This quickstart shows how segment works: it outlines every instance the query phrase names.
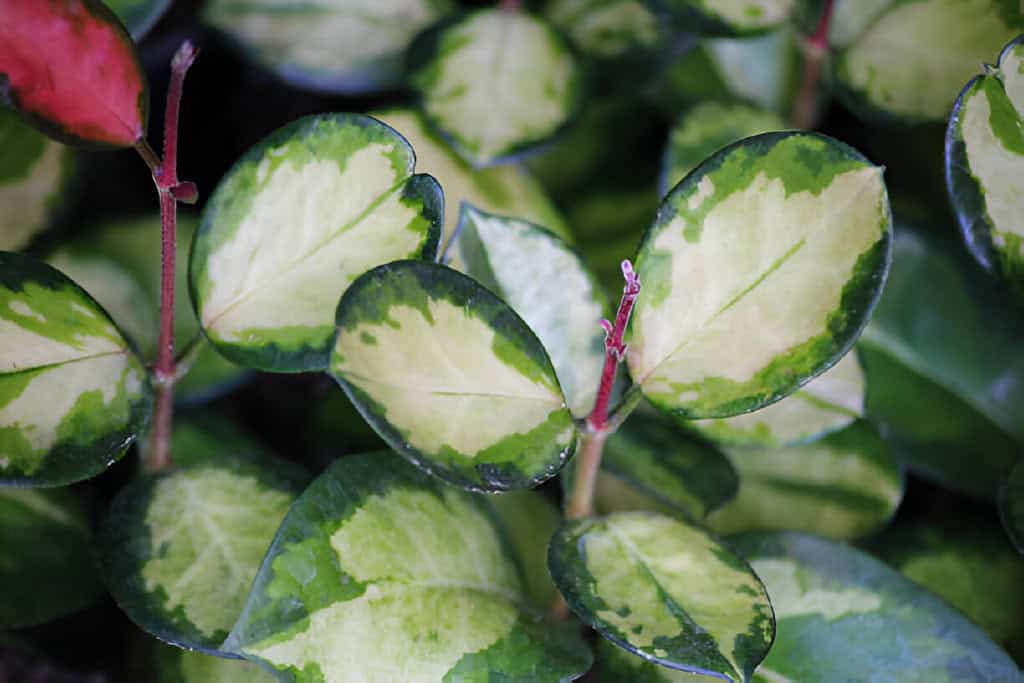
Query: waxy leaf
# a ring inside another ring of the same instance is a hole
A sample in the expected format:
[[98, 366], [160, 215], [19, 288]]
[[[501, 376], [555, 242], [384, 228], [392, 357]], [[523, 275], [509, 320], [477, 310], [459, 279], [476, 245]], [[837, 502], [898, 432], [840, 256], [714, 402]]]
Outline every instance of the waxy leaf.
[[560, 36], [542, 20], [516, 10], [491, 9], [474, 12], [427, 36], [413, 51], [423, 56], [415, 62], [422, 65], [412, 75], [412, 83], [419, 93], [427, 119], [448, 138], [461, 156], [475, 166], [486, 166], [506, 159], [547, 140], [566, 124], [576, 108], [581, 79], [571, 52]]
[[605, 358], [604, 333], [600, 325], [606, 306], [601, 287], [574, 250], [558, 237], [541, 227], [521, 220], [487, 214], [464, 202], [461, 208], [460, 221], [457, 233], [446, 252], [448, 265], [472, 277], [506, 301], [536, 334], [548, 353], [573, 414], [580, 417], [589, 413], [593, 407]]
[[540, 492], [527, 490], [511, 492], [489, 497], [491, 504], [507, 531], [523, 573], [525, 592], [532, 606], [541, 611], [549, 609], [558, 594], [547, 569], [547, 548], [548, 542], [562, 521], [558, 507]]
[[854, 109], [872, 118], [898, 118], [912, 121], [943, 120], [947, 117], [959, 90], [986, 60], [990, 59], [1012, 38], [1024, 28], [1024, 9], [1011, 0], [897, 0], [872, 21], [853, 43], [836, 57], [833, 66], [841, 94]]
[[647, 0], [651, 4], [660, 3], [682, 20], [689, 20], [694, 24], [697, 32], [712, 35], [739, 35], [762, 32], [780, 25], [787, 21], [797, 4], [796, 0]]
[[372, 118], [354, 114], [325, 114], [307, 117], [286, 125], [249, 150], [220, 183], [207, 205], [190, 254], [189, 281], [193, 303], [206, 336], [224, 356], [237, 363], [268, 371], [290, 372], [326, 369], [334, 332], [334, 312], [341, 295], [354, 279], [374, 266], [403, 258], [435, 258], [440, 233], [443, 198], [437, 182], [429, 175], [412, 175], [415, 162], [413, 150], [395, 131]]
[[[598, 639], [594, 646], [595, 652], [595, 662], [590, 674], [600, 681], [620, 681], [632, 683], [710, 683], [711, 678], [662, 666], [615, 645], [604, 639]], [[716, 675], [715, 680], [719, 680]]]
[[174, 648], [162, 647], [155, 658], [157, 669], [156, 683], [274, 683], [276, 679], [269, 673], [253, 663]]
[[632, 52], [651, 50], [662, 41], [662, 19], [641, 0], [554, 0], [546, 5], [545, 15], [552, 23], [565, 32], [580, 51], [589, 57], [606, 60], [622, 57]]
[[469, 277], [441, 265], [414, 261], [401, 261], [378, 267], [359, 278], [343, 296], [337, 311], [338, 334], [330, 371], [369, 423], [390, 446], [413, 463], [453, 483], [475, 490], [495, 491], [532, 487], [557, 473], [567, 457], [576, 438], [573, 423], [549, 357], [535, 335], [507, 304]]
[[62, 191], [66, 191], [73, 161], [71, 150], [47, 138], [21, 122], [13, 112], [0, 107], [0, 149], [4, 150], [0, 160], [0, 220], [0, 250], [17, 251], [27, 247], [34, 237], [48, 227], [62, 200]]
[[115, 13], [136, 41], [142, 38], [153, 26], [167, 10], [171, 4], [171, 0], [104, 0], [105, 4]]
[[665, 199], [640, 248], [635, 267], [644, 287], [633, 312], [628, 360], [631, 375], [654, 404], [683, 418], [726, 417], [754, 410], [782, 398], [834, 364], [852, 345], [875, 305], [888, 269], [891, 244], [891, 217], [881, 171], [848, 146], [817, 133], [769, 133], [745, 139], [717, 153], [685, 178]]
[[117, 460], [144, 429], [149, 417], [151, 390], [144, 367], [105, 311], [83, 290], [58, 271], [31, 258], [12, 253], [0, 252], [0, 485], [61, 486], [96, 475]]
[[733, 448], [724, 451], [739, 474], [739, 492], [734, 500], [712, 514], [707, 520], [708, 527], [721, 534], [760, 530], [789, 530], [804, 531], [838, 539], [851, 539], [879, 530], [893, 516], [903, 497], [903, 479], [898, 462], [870, 423], [858, 420], [852, 426], [812, 443], [772, 449]]
[[670, 138], [663, 157], [662, 175], [659, 181], [659, 194], [663, 196], [696, 167], [718, 150], [743, 138], [757, 134], [787, 128], [785, 122], [778, 114], [740, 103], [722, 104], [710, 101], [695, 106], [680, 119], [670, 133]]
[[88, 520], [74, 496], [65, 490], [39, 490], [2, 488], [0, 492], [0, 547], [4, 547], [5, 559], [0, 564], [0, 628], [17, 628], [45, 622], [76, 611], [88, 605], [103, 593], [102, 585], [93, 567]]
[[1024, 464], [1018, 463], [1011, 473], [1007, 482], [1000, 491], [999, 498], [999, 508], [1002, 521], [1005, 528], [1013, 543], [1020, 552], [1024, 555]]
[[216, 653], [241, 612], [261, 561], [289, 507], [309, 478], [294, 465], [263, 458], [222, 455], [137, 481], [124, 488], [115, 499], [98, 539], [101, 568], [111, 593], [128, 616], [145, 631], [171, 644]]
[[778, 447], [809, 441], [846, 427], [864, 415], [865, 378], [856, 353], [850, 352], [834, 366], [786, 398], [759, 410], [729, 418], [688, 421], [680, 423], [718, 444], [741, 447]]
[[146, 80], [130, 37], [113, 13], [100, 0], [3, 0], [0, 4], [0, 99], [7, 99], [33, 123], [49, 135], [65, 143], [119, 147], [132, 146], [146, 134], [148, 96]]
[[225, 645], [229, 649], [281, 673], [282, 680], [301, 682], [369, 683], [498, 680], [573, 681], [590, 667], [590, 650], [574, 633], [540, 622], [526, 610], [521, 578], [484, 499], [434, 481], [387, 452], [339, 459], [295, 501], [264, 561], [243, 614]]
[[955, 105], [946, 136], [946, 178], [950, 196], [966, 242], [975, 258], [987, 268], [1007, 278], [1020, 292], [1024, 294], [1024, 192], [1020, 180], [1024, 175], [1024, 34], [1006, 46], [999, 58], [997, 66], [988, 73], [974, 78], [962, 92]]
[[762, 584], [748, 566], [703, 532], [680, 521], [653, 513], [625, 512], [606, 517], [567, 521], [551, 541], [548, 565], [557, 586], [575, 614], [614, 643], [664, 666], [737, 682], [749, 680], [752, 671], [767, 653], [775, 633], [772, 609]]
[[729, 544], [746, 557], [769, 591], [777, 622], [776, 641], [764, 662], [754, 676], [754, 682], [769, 683], [780, 681], [842, 681], [854, 676], [859, 680], [893, 680], [938, 683], [961, 681], [1003, 681], [1017, 683], [1022, 679], [1016, 664], [977, 627], [957, 611], [871, 556], [839, 543], [795, 533], [742, 536]]
[[440, 18], [451, 9], [451, 0], [391, 0], [387, 2], [363, 2], [348, 0], [329, 2], [303, 3], [290, 0], [263, 0], [259, 3], [236, 0], [212, 0], [203, 7], [203, 20], [226, 34], [253, 61], [276, 74], [281, 79], [300, 87], [326, 92], [352, 94], [380, 91], [397, 85], [402, 74], [404, 53], [416, 34]]

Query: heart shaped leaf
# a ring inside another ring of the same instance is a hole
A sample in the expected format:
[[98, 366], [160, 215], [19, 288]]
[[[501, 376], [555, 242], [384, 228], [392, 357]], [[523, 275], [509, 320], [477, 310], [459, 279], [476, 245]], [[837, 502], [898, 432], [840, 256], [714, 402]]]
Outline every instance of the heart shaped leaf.
[[660, 0], [679, 20], [689, 20], [696, 25], [697, 32], [710, 35], [741, 35], [762, 32], [781, 25], [788, 20], [797, 4], [795, 0]]
[[532, 487], [555, 474], [564, 462], [575, 440], [574, 425], [549, 357], [535, 335], [507, 304], [469, 277], [441, 265], [414, 261], [401, 261], [378, 267], [359, 278], [344, 295], [337, 310], [338, 334], [330, 370], [360, 412], [389, 445], [413, 463], [449, 481], [471, 489], [493, 491]]
[[404, 258], [435, 258], [440, 233], [443, 199], [440, 188], [431, 176], [413, 175], [414, 151], [394, 130], [369, 117], [352, 114], [326, 114], [307, 117], [286, 125], [249, 150], [220, 183], [206, 207], [193, 244], [189, 267], [190, 292], [202, 327], [208, 339], [231, 361], [267, 371], [288, 372], [319, 370], [327, 368], [338, 300], [352, 280], [376, 265]]
[[723, 149], [687, 176], [666, 198], [638, 253], [636, 268], [644, 287], [633, 314], [628, 358], [631, 375], [654, 404], [683, 418], [726, 417], [757, 409], [785, 396], [836, 362], [852, 345], [878, 300], [888, 267], [891, 243], [891, 217], [881, 171], [848, 146], [817, 133], [764, 133]]

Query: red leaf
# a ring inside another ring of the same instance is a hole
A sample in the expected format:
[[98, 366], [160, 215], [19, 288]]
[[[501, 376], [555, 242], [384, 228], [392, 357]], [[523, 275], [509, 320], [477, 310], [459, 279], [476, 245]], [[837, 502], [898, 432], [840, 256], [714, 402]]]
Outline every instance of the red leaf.
[[131, 146], [145, 133], [148, 97], [145, 78], [132, 40], [114, 14], [97, 0], [0, 0], [0, 94], [4, 94], [43, 131], [62, 142], [108, 146]]

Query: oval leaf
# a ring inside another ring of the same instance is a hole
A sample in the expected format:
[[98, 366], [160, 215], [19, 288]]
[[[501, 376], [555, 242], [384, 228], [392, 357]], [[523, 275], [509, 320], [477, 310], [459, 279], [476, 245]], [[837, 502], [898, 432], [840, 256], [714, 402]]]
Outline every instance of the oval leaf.
[[182, 647], [216, 653], [241, 611], [261, 561], [289, 507], [308, 479], [303, 472], [288, 463], [248, 457], [222, 456], [137, 481], [124, 488], [115, 499], [98, 537], [101, 571], [117, 603], [136, 624], [161, 640]]
[[155, 658], [157, 673], [155, 683], [238, 683], [243, 681], [247, 683], [274, 683], [276, 679], [271, 674], [254, 664], [236, 659], [228, 659], [175, 648], [162, 647]]
[[671, 12], [681, 19], [697, 23], [697, 32], [712, 35], [739, 35], [762, 32], [781, 25], [787, 21], [797, 4], [796, 0], [660, 0]]
[[530, 490], [510, 492], [490, 497], [490, 502], [507, 530], [517, 559], [522, 567], [526, 593], [532, 606], [541, 611], [547, 610], [554, 602], [557, 592], [547, 569], [547, 544], [561, 522], [561, 516], [556, 505], [540, 492]]
[[268, 371], [289, 372], [326, 369], [334, 334], [333, 317], [339, 299], [352, 280], [376, 265], [404, 258], [435, 259], [443, 210], [441, 189], [430, 175], [411, 175], [416, 161], [411, 146], [392, 129], [369, 117], [353, 114], [326, 114], [307, 117], [286, 125], [250, 149], [220, 183], [206, 207], [193, 244], [189, 267], [189, 282], [194, 306], [205, 334], [223, 355], [237, 363]]
[[472, 277], [506, 301], [537, 335], [550, 356], [571, 411], [576, 416], [585, 416], [593, 407], [605, 358], [604, 335], [600, 322], [606, 307], [601, 287], [574, 250], [546, 229], [520, 220], [485, 213], [468, 204], [462, 204], [457, 234], [446, 253], [448, 265]]
[[1019, 463], [1012, 472], [1007, 482], [1001, 490], [999, 498], [999, 508], [1004, 527], [1017, 549], [1024, 555], [1024, 464]]
[[337, 310], [338, 333], [330, 371], [366, 419], [390, 446], [416, 465], [447, 480], [470, 489], [491, 491], [533, 487], [558, 472], [574, 444], [575, 430], [551, 362], [540, 342], [510, 307], [471, 278], [441, 265], [412, 261], [402, 261], [378, 267], [359, 278], [344, 295]]
[[640, 249], [635, 268], [644, 286], [633, 315], [628, 357], [630, 373], [651, 402], [686, 418], [726, 417], [753, 410], [778, 400], [832, 365], [849, 349], [874, 307], [887, 273], [891, 243], [891, 222], [886, 190], [879, 170], [848, 146], [819, 134], [791, 132], [765, 134], [744, 140], [719, 152], [688, 176], [666, 198]]
[[893, 3], [863, 31], [855, 42], [837, 56], [833, 67], [841, 94], [854, 109], [871, 118], [898, 118], [913, 121], [946, 119], [959, 90], [985, 60], [989, 59], [1024, 27], [1024, 13], [1015, 3], [1002, 0], [903, 0]]
[[846, 681], [853, 675], [862, 680], [886, 680], [898, 672], [910, 674], [908, 680], [941, 683], [967, 680], [1019, 682], [1020, 676], [1016, 664], [977, 627], [950, 606], [875, 559], [846, 545], [796, 533], [745, 536], [730, 544], [746, 557], [763, 581], [771, 597], [777, 622], [776, 642], [753, 679], [763, 683], [785, 680]]
[[293, 505], [262, 566], [243, 614], [225, 647], [284, 674], [296, 683], [377, 681], [514, 680], [573, 680], [590, 667], [590, 652], [577, 635], [545, 625], [523, 610], [525, 598], [518, 572], [482, 499], [431, 480], [388, 453], [342, 458], [326, 470]]
[[242, 2], [235, 0], [214, 0], [204, 5], [202, 18], [208, 24], [222, 31], [256, 63], [273, 72], [283, 80], [299, 87], [331, 93], [355, 94], [379, 91], [397, 85], [402, 74], [404, 53], [416, 34], [443, 16], [451, 7], [450, 0], [395, 0], [387, 2], [361, 2], [297, 3], [292, 0], [264, 0], [258, 3]]
[[422, 65], [412, 75], [412, 83], [419, 93], [426, 116], [451, 142], [461, 156], [475, 166], [486, 166], [508, 158], [547, 140], [565, 125], [575, 110], [581, 85], [575, 62], [567, 45], [551, 27], [539, 19], [515, 10], [492, 9], [474, 12], [432, 34], [414, 47], [414, 53], [421, 53], [415, 63]]
[[156, 23], [167, 10], [171, 4], [171, 0], [104, 0], [106, 5], [117, 15], [136, 41], [140, 40]]
[[726, 449], [726, 455], [738, 472], [740, 484], [737, 498], [708, 517], [707, 525], [717, 533], [726, 534], [756, 530], [799, 530], [839, 539], [851, 539], [879, 530], [893, 516], [903, 497], [903, 479], [898, 463], [873, 426], [866, 422], [859, 421], [847, 428], [813, 443], [768, 450], [754, 449]]
[[745, 681], [770, 648], [774, 633], [772, 610], [763, 586], [750, 568], [703, 532], [680, 521], [652, 513], [628, 512], [601, 518], [567, 521], [551, 541], [549, 552], [550, 572], [570, 608], [585, 622], [614, 643], [661, 665], [738, 682]]
[[987, 74], [973, 79], [958, 98], [947, 130], [946, 143], [946, 178], [949, 191], [966, 242], [975, 258], [987, 268], [998, 272], [1024, 294], [1024, 194], [1020, 190], [1020, 178], [1024, 176], [1024, 34], [1008, 45], [1000, 55], [997, 67]]
[[545, 15], [552, 23], [569, 36], [576, 48], [589, 57], [602, 60], [610, 60], [626, 56], [630, 53], [653, 50], [662, 41], [664, 29], [662, 19], [640, 0], [554, 0], [545, 7]]
[[146, 79], [130, 37], [113, 13], [100, 0], [66, 0], [59, 2], [41, 2], [37, 0], [5, 0], [3, 7], [4, 19], [0, 26], [0, 99], [7, 99], [47, 134], [65, 143], [121, 147], [133, 145], [145, 135], [148, 101]]
[[96, 475], [117, 460], [145, 428], [151, 405], [151, 392], [147, 372], [109, 316], [87, 293], [58, 271], [31, 258], [12, 253], [0, 252], [0, 485], [60, 486]]
[[885, 11], [897, 1], [895, 0], [834, 0], [833, 4], [834, 8], [828, 32], [828, 43], [831, 48], [838, 49], [847, 47], [856, 41], [878, 18]]

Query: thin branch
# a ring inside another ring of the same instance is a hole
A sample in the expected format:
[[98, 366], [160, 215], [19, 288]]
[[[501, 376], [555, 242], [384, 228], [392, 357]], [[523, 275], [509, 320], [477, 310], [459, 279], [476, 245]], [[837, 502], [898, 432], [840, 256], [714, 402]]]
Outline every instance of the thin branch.
[[801, 84], [791, 115], [791, 123], [796, 128], [809, 130], [817, 123], [819, 87], [823, 64], [829, 52], [828, 37], [834, 10], [834, 0], [825, 0], [816, 30], [804, 43], [804, 66]]

